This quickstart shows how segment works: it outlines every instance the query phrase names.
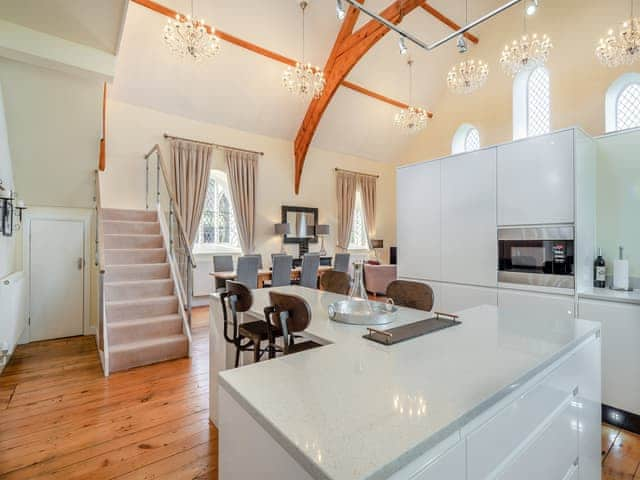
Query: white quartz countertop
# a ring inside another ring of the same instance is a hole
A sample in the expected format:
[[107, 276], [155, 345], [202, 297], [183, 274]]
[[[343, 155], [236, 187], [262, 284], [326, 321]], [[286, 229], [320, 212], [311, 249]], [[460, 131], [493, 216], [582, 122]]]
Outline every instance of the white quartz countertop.
[[577, 296], [580, 298], [626, 303], [640, 304], [640, 290], [626, 291], [618, 291], [607, 288], [587, 288], [579, 291]]
[[[313, 321], [306, 332], [331, 344], [316, 349], [220, 373], [220, 383], [314, 478], [339, 479], [370, 479], [385, 478], [447, 437], [548, 366], [599, 328], [597, 323], [567, 318], [543, 318], [532, 312], [506, 311], [488, 305], [460, 312], [461, 325], [391, 346], [385, 346], [362, 339], [366, 327], [339, 324], [328, 320], [327, 305], [343, 296], [293, 286], [274, 289], [301, 295], [311, 304]], [[396, 321], [384, 328], [396, 326], [430, 317], [430, 313], [401, 308]], [[254, 291], [253, 311], [262, 318], [264, 308], [268, 303], [268, 288]]]

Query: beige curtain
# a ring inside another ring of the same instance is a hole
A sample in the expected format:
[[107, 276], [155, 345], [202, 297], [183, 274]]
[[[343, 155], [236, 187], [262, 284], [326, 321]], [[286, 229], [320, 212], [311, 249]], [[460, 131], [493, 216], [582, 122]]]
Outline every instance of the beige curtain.
[[198, 143], [176, 140], [171, 140], [170, 142], [173, 189], [176, 195], [177, 209], [184, 223], [185, 232], [191, 246], [194, 242], [198, 229], [206, 197], [210, 172], [212, 146]]
[[336, 173], [337, 211], [337, 220], [338, 224], [337, 241], [337, 246], [344, 250], [348, 249], [352, 226], [355, 206], [357, 182], [356, 175], [348, 172], [337, 171]]
[[244, 254], [254, 253], [255, 243], [254, 239], [255, 225], [255, 207], [257, 162], [258, 154], [246, 152], [228, 150], [224, 152], [228, 174], [230, 191], [241, 247]]
[[361, 175], [357, 179], [359, 188], [361, 193], [362, 204], [367, 232], [367, 236], [370, 250], [372, 247], [372, 241], [375, 237], [376, 201], [376, 193], [377, 177]]

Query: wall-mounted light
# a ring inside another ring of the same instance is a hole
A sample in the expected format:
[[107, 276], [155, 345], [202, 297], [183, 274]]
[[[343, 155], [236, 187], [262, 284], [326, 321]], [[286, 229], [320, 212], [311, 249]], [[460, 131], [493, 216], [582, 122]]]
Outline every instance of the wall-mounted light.
[[14, 212], [13, 208], [15, 199], [14, 195], [12, 191], [10, 191], [9, 196], [4, 196], [0, 197], [0, 230], [3, 236], [9, 237], [13, 235], [13, 220]]
[[344, 5], [343, 0], [337, 0], [336, 3], [336, 15], [339, 21], [345, 20], [344, 19], [346, 15], [346, 11]]

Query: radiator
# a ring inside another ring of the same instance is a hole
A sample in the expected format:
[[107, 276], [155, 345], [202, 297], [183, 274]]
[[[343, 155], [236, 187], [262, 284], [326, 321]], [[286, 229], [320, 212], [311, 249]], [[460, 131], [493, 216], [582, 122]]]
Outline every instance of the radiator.
[[27, 324], [26, 311], [26, 307], [25, 282], [23, 272], [16, 272], [6, 277], [0, 279], [0, 349], [8, 348], [9, 352], [13, 352], [16, 344], [23, 333]]

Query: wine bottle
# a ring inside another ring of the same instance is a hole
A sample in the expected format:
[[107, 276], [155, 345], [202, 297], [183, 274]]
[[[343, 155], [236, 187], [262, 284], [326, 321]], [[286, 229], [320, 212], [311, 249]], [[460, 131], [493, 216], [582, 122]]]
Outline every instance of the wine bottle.
[[594, 263], [594, 287], [599, 288], [606, 288], [606, 264], [604, 259], [602, 255], [602, 250], [603, 249], [599, 248], [597, 257]]

